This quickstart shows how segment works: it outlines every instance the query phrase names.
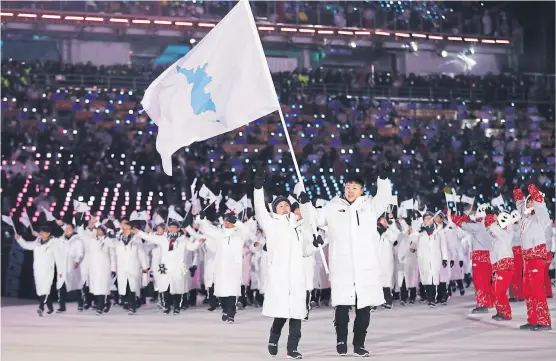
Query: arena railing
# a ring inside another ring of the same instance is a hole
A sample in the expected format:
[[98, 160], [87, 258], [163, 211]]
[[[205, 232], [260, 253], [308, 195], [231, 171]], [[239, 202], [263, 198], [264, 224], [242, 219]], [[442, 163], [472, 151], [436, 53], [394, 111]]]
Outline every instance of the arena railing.
[[[491, 88], [460, 88], [428, 86], [424, 87], [383, 85], [354, 87], [337, 84], [310, 84], [306, 85], [298, 84], [287, 88], [282, 88], [280, 83], [276, 81], [275, 86], [279, 95], [282, 93], [294, 95], [300, 93], [316, 95], [321, 94], [331, 96], [339, 95], [379, 99], [397, 100], [401, 101], [408, 100], [415, 102], [444, 102], [448, 103], [461, 101], [492, 104], [500, 102], [538, 104], [553, 104], [555, 100], [554, 88], [549, 90], [538, 88], [516, 87], [501, 87], [495, 86]], [[146, 76], [100, 75], [78, 75], [74, 74], [60, 75], [41, 73], [34, 73], [33, 83], [54, 87], [107, 88], [107, 89], [120, 88], [132, 90], [142, 90], [148, 87], [154, 78]]]

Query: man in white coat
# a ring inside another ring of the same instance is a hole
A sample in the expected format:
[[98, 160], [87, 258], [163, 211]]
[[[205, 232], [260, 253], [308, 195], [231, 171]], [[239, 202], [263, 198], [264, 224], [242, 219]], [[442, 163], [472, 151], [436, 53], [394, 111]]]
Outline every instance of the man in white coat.
[[434, 220], [436, 227], [437, 238], [439, 236], [441, 244], [445, 244], [447, 252], [443, 260], [447, 261], [448, 265], [444, 266], [440, 269], [439, 284], [438, 283], [436, 302], [447, 306], [449, 284], [451, 277], [451, 270], [454, 266], [455, 262], [455, 254], [450, 251], [448, 238], [451, 237], [451, 229], [447, 228], [444, 223], [445, 215], [440, 211], [435, 214]]
[[68, 293], [73, 292], [77, 294], [78, 311], [83, 311], [83, 305], [82, 290], [84, 283], [80, 267], [85, 255], [84, 245], [82, 241], [75, 231], [73, 224], [63, 224], [64, 234], [55, 240], [55, 258], [57, 273], [57, 284], [59, 308], [56, 312], [61, 313], [66, 312], [66, 302]]
[[155, 244], [160, 250], [160, 257], [158, 266], [158, 270], [154, 270], [158, 275], [158, 283], [159, 291], [163, 293], [164, 314], [169, 314], [172, 307], [174, 315], [179, 314], [181, 309], [182, 296], [186, 291], [186, 278], [189, 272], [185, 264], [186, 256], [188, 249], [188, 240], [180, 231], [180, 226], [177, 221], [171, 220], [168, 226], [168, 231], [165, 235], [149, 234], [138, 229], [133, 229], [132, 233], [149, 243]]
[[242, 285], [243, 253], [244, 246], [249, 237], [249, 230], [243, 223], [238, 220], [236, 215], [232, 213], [228, 213], [224, 216], [224, 220], [222, 228], [214, 227], [209, 221], [205, 219], [205, 215], [202, 210], [199, 215], [200, 232], [207, 237], [206, 243], [212, 243], [215, 245], [208, 246], [216, 249], [215, 267], [214, 270], [214, 295], [220, 298], [223, 310], [222, 315], [222, 321], [231, 324], [235, 323], [236, 305], [237, 297], [241, 295]]
[[277, 197], [272, 203], [272, 214], [267, 211], [265, 203], [263, 186], [265, 178], [264, 169], [258, 169], [254, 181], [254, 205], [256, 218], [266, 237], [266, 245], [268, 261], [268, 276], [266, 280], [265, 293], [262, 315], [274, 318], [269, 337], [268, 350], [273, 357], [278, 353], [278, 342], [285, 323], [289, 318], [289, 334], [287, 344], [287, 357], [291, 359], [302, 359], [301, 355], [297, 349], [301, 336], [301, 321], [306, 315], [306, 287], [304, 275], [304, 263], [303, 258], [311, 255], [308, 251], [297, 218], [291, 214], [291, 205], [288, 199], [284, 197]]
[[440, 278], [441, 268], [448, 268], [448, 251], [444, 236], [442, 236], [441, 229], [437, 229], [434, 223], [434, 214], [431, 212], [427, 212], [423, 218], [423, 225], [416, 243], [419, 267], [420, 279], [425, 288], [425, 292], [429, 307], [435, 307], [436, 295], [436, 288], [440, 283]]
[[115, 246], [117, 267], [117, 279], [118, 291], [121, 297], [125, 298], [124, 305], [124, 309], [127, 309], [130, 316], [136, 314], [137, 304], [136, 295], [138, 295], [141, 289], [142, 274], [147, 273], [149, 269], [145, 252], [141, 240], [135, 237], [131, 232], [131, 226], [127, 220], [121, 221], [121, 228], [122, 232], [119, 236]]
[[16, 233], [15, 238], [17, 242], [24, 250], [33, 251], [33, 270], [36, 292], [39, 298], [39, 307], [36, 311], [39, 316], [43, 316], [45, 304], [47, 307], [47, 314], [53, 313], [53, 307], [52, 300], [49, 296], [53, 282], [55, 269], [55, 246], [52, 241], [51, 232], [49, 227], [44, 226], [40, 228], [35, 240], [31, 242], [24, 241], [20, 235]]
[[[304, 257], [305, 280], [306, 284], [306, 299], [307, 315], [304, 320], [308, 320], [308, 317], [310, 309], [311, 293], [313, 289], [314, 280], [315, 258], [314, 256], [312, 257]], [[299, 222], [303, 224], [304, 239], [308, 237], [310, 238], [312, 234], [310, 228], [304, 220], [299, 207], [299, 203], [295, 202], [292, 206], [292, 211], [297, 217]]]
[[84, 244], [89, 263], [88, 274], [90, 292], [95, 296], [95, 302], [97, 315], [101, 315], [105, 312], [108, 312], [110, 308], [107, 298], [110, 293], [110, 289], [116, 277], [116, 257], [114, 247], [114, 240], [106, 236], [108, 232], [106, 227], [102, 224], [97, 227], [83, 230], [78, 228], [78, 232]]
[[[366, 357], [370, 354], [365, 348], [365, 339], [370, 320], [370, 307], [384, 304], [384, 296], [381, 279], [381, 273], [379, 257], [379, 235], [377, 231], [377, 218], [386, 211], [391, 198], [391, 183], [387, 176], [386, 166], [381, 172], [377, 181], [377, 193], [373, 199], [364, 194], [364, 184], [362, 179], [356, 177], [346, 180], [344, 194], [333, 199], [322, 208], [318, 213], [317, 227], [328, 227], [330, 281], [332, 290], [331, 302], [335, 307], [335, 317], [334, 321], [337, 338], [337, 352], [341, 355], [347, 354], [347, 343], [349, 316], [349, 311], [354, 304], [356, 308], [355, 314], [353, 346], [355, 355]], [[311, 205], [306, 194], [302, 193], [300, 199], [302, 214], [310, 214]]]

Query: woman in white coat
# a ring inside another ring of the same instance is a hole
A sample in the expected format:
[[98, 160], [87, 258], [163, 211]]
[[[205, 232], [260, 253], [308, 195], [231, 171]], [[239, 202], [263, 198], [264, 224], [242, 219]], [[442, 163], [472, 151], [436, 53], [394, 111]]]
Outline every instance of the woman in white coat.
[[227, 213], [224, 217], [224, 223], [222, 228], [214, 227], [205, 217], [204, 212], [200, 212], [199, 216], [200, 232], [207, 237], [207, 242], [216, 244], [216, 253], [214, 273], [214, 295], [220, 298], [223, 310], [222, 317], [222, 322], [235, 323], [235, 318], [237, 297], [241, 295], [243, 263], [243, 248], [249, 236], [249, 230], [237, 218], [233, 213]]
[[97, 310], [97, 314], [100, 315], [104, 312], [108, 312], [110, 306], [106, 305], [107, 297], [110, 293], [110, 289], [116, 276], [116, 257], [114, 247], [114, 241], [106, 236], [108, 230], [104, 225], [100, 225], [91, 231], [77, 228], [85, 247], [85, 251], [88, 255], [89, 267], [88, 271], [89, 287], [89, 291], [96, 297], [95, 302]]
[[83, 242], [77, 234], [72, 224], [63, 224], [64, 234], [60, 237], [54, 240], [55, 244], [55, 256], [56, 268], [58, 273], [57, 280], [57, 287], [59, 299], [59, 309], [55, 312], [60, 313], [66, 312], [66, 301], [68, 293], [73, 292], [77, 294], [78, 311], [83, 311], [84, 305], [82, 294], [82, 289], [85, 281], [82, 276], [81, 268], [81, 264], [85, 257], [85, 252]]
[[443, 260], [447, 260], [448, 266], [440, 268], [439, 283], [437, 290], [436, 302], [447, 306], [448, 294], [448, 290], [451, 277], [451, 270], [455, 263], [455, 254], [451, 252], [448, 239], [451, 235], [451, 230], [444, 224], [445, 215], [440, 211], [435, 214], [434, 220], [436, 227], [437, 236], [441, 239], [439, 240], [446, 245], [447, 255]]
[[118, 291], [120, 295], [125, 298], [124, 307], [128, 309], [128, 314], [132, 315], [136, 313], [137, 304], [136, 303], [136, 295], [141, 291], [142, 274], [149, 271], [146, 255], [141, 240], [135, 237], [131, 232], [131, 227], [128, 221], [124, 220], [120, 224], [122, 231], [115, 244], [117, 271], [117, 277]]
[[159, 291], [163, 293], [164, 314], [169, 314], [173, 305], [173, 311], [174, 315], [179, 314], [181, 309], [182, 295], [187, 292], [186, 287], [189, 271], [186, 265], [186, 257], [188, 250], [188, 240], [183, 233], [180, 232], [180, 227], [178, 221], [171, 221], [168, 226], [168, 232], [164, 235], [151, 234], [135, 229], [132, 232], [142, 239], [149, 243], [155, 244], [160, 249], [160, 258], [157, 270], [153, 271], [158, 273], [158, 283]]
[[264, 298], [265, 279], [267, 271], [267, 260], [266, 256], [267, 252], [263, 250], [265, 243], [265, 238], [262, 232], [259, 228], [256, 232], [255, 241], [249, 246], [253, 255], [252, 258], [252, 274], [251, 287], [253, 294], [255, 308], [256, 307], [262, 306]]
[[419, 237], [416, 244], [421, 282], [425, 287], [426, 296], [429, 307], [434, 307], [436, 299], [436, 288], [440, 282], [440, 269], [448, 267], [448, 252], [444, 237], [440, 236], [438, 231], [435, 226], [432, 212], [427, 212], [423, 218], [423, 227], [421, 228]]
[[418, 261], [415, 244], [419, 236], [418, 230], [419, 230], [422, 224], [422, 217], [414, 216], [412, 214], [411, 225], [409, 227], [404, 219], [399, 220], [402, 227], [402, 233], [399, 238], [398, 255], [398, 259], [400, 263], [400, 269], [398, 272], [398, 282], [401, 286], [401, 300], [400, 304], [404, 305], [408, 302], [414, 305], [417, 294], [417, 288], [419, 285], [419, 280]]
[[37, 239], [31, 242], [24, 241], [20, 235], [16, 234], [15, 237], [16, 241], [24, 250], [33, 251], [33, 270], [36, 292], [39, 298], [39, 308], [36, 310], [39, 316], [43, 316], [45, 304], [47, 307], [47, 314], [53, 313], [53, 306], [52, 301], [49, 296], [53, 282], [55, 269], [55, 259], [54, 254], [55, 250], [55, 246], [52, 241], [51, 232], [50, 228], [44, 226], [40, 228]]
[[278, 351], [278, 342], [285, 323], [289, 318], [289, 334], [287, 344], [287, 358], [298, 359], [302, 357], [297, 349], [301, 335], [301, 321], [306, 315], [306, 287], [304, 273], [304, 262], [303, 257], [308, 255], [305, 251], [305, 243], [302, 237], [302, 230], [298, 228], [297, 217], [291, 214], [291, 206], [288, 199], [284, 197], [277, 197], [272, 203], [272, 214], [267, 211], [265, 203], [263, 186], [265, 178], [265, 173], [263, 169], [258, 169], [254, 181], [254, 205], [256, 218], [266, 237], [266, 245], [268, 261], [268, 275], [265, 288], [265, 297], [262, 314], [265, 316], [274, 318], [269, 337], [268, 350], [271, 355], [276, 355]]

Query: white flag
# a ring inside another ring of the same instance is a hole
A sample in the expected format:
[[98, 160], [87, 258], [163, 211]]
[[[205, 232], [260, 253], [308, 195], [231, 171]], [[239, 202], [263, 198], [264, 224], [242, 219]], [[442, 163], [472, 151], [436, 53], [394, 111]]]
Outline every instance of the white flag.
[[453, 194], [445, 193], [445, 195], [446, 203], [450, 202], [454, 202], [455, 204], [456, 200]]
[[399, 206], [398, 205], [398, 195], [391, 195], [390, 204], [391, 205]]
[[172, 175], [171, 155], [177, 150], [194, 142], [201, 141], [235, 129], [279, 109], [279, 104], [255, 23], [248, 1], [244, 0], [238, 3], [190, 52], [167, 69], [147, 88], [141, 104], [151, 118], [159, 127], [156, 147], [161, 156], [163, 168], [166, 174]]
[[170, 206], [168, 210], [168, 218], [171, 219], [181, 222], [185, 219], [179, 214], [175, 211], [175, 207], [174, 206]]
[[195, 178], [190, 187], [192, 198], [195, 198], [195, 191], [197, 180], [197, 178]]
[[502, 207], [504, 204], [504, 200], [502, 196], [503, 195], [500, 195], [493, 199], [492, 199], [491, 203], [493, 206]]
[[222, 191], [221, 190], [218, 196], [216, 196], [215, 205], [215, 207], [217, 214], [220, 210], [220, 204], [223, 198], [222, 193]]
[[89, 211], [89, 207], [86, 203], [77, 201], [78, 200], [73, 200], [73, 204], [75, 212], [80, 213], [86, 213]]
[[412, 211], [414, 208], [414, 200], [412, 199], [407, 199], [409, 200], [402, 201], [400, 204], [400, 209], [399, 214], [403, 217], [407, 217], [407, 210], [411, 209]]
[[305, 190], [304, 188], [304, 184], [302, 182], [298, 182], [294, 187], [293, 193], [298, 197], [299, 197], [300, 193]]
[[4, 215], [2, 215], [2, 221], [4, 222], [10, 226], [15, 230], [15, 226], [11, 217]]
[[293, 203], [298, 203], [298, 202], [295, 198], [290, 195], [288, 195], [288, 199], [291, 205], [295, 204]]
[[133, 211], [131, 215], [130, 216], [130, 221], [136, 221], [134, 220], [145, 221], [149, 222], [149, 217], [146, 211]]
[[199, 192], [199, 196], [204, 199], [210, 202], [213, 202], [216, 198], [216, 197], [212, 191], [207, 187], [203, 184]]
[[21, 219], [21, 223], [27, 228], [30, 228], [31, 226], [31, 221], [27, 213], [28, 212], [23, 212]]
[[471, 205], [473, 205], [475, 200], [475, 197], [469, 197], [465, 195], [462, 195], [461, 198], [461, 202], [464, 203]]
[[156, 226], [160, 224], [164, 224], [165, 223], [163, 218], [157, 213], [155, 213], [152, 218], [152, 223]]
[[188, 201], [186, 201], [184, 207], [185, 212], [188, 213], [189, 213], [192, 207], [192, 202]]
[[42, 210], [46, 217], [47, 221], [56, 221], [56, 219], [51, 212], [50, 212], [44, 207], [42, 207]]
[[243, 210], [240, 203], [238, 202], [237, 202], [231, 198], [229, 198], [226, 202], [226, 207], [232, 211], [236, 214], [238, 214]]

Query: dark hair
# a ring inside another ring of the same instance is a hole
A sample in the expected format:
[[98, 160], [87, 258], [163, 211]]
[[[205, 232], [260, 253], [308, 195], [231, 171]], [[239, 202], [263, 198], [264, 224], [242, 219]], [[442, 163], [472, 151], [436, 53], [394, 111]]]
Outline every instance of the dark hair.
[[358, 184], [363, 188], [365, 183], [364, 182], [362, 178], [358, 176], [350, 176], [346, 178], [345, 184], [351, 183], [355, 183]]

